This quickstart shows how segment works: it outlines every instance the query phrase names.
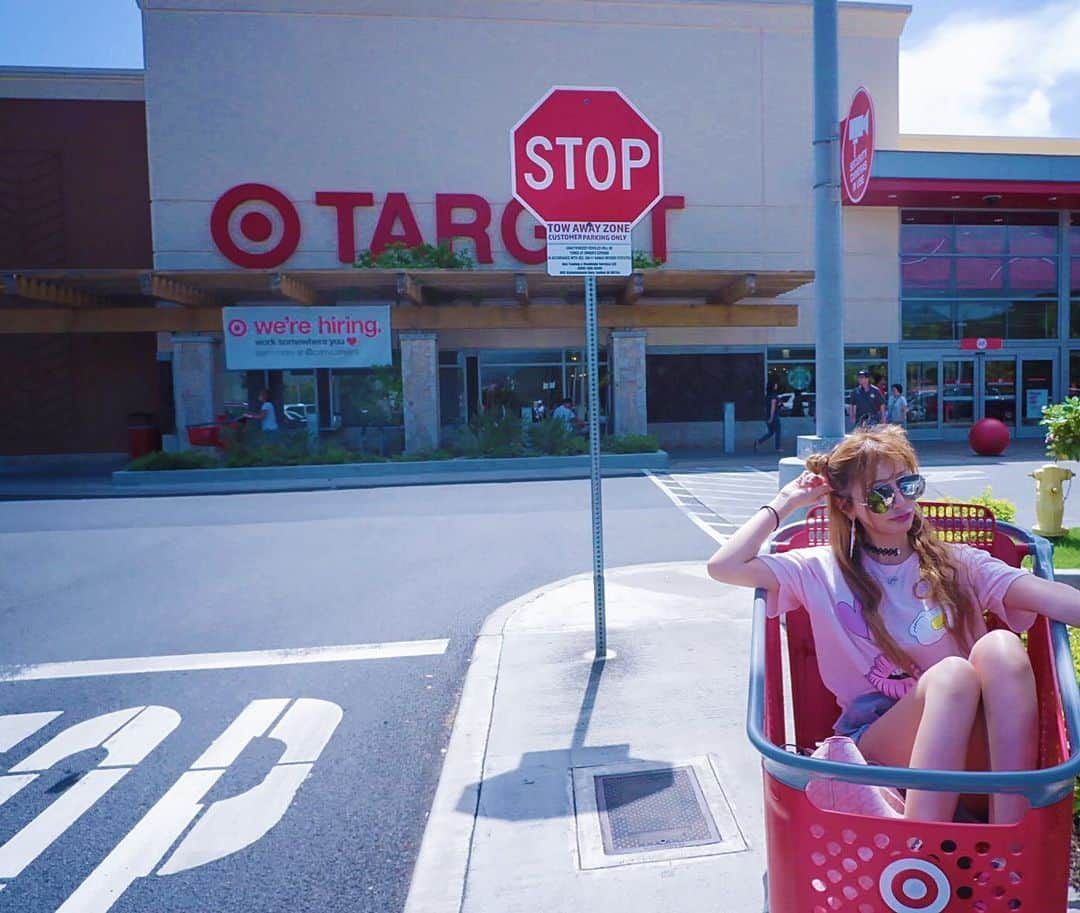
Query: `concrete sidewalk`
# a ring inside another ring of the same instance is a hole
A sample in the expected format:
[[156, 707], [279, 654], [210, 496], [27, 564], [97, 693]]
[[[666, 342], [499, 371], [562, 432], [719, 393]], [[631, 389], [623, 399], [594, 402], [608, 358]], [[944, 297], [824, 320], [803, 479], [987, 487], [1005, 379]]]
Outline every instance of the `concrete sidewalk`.
[[[652, 911], [758, 913], [764, 908], [764, 860], [759, 759], [744, 735], [752, 593], [710, 581], [701, 562], [619, 568], [606, 572], [608, 643], [614, 655], [601, 665], [593, 665], [593, 590], [591, 573], [532, 593], [497, 611], [483, 627], [467, 677], [447, 757], [415, 871], [405, 913], [526, 913], [626, 909]], [[720, 843], [644, 853], [604, 854], [591, 773], [611, 774], [691, 764], [719, 829]]]
[[[539, 467], [526, 460], [471, 461], [476, 465], [448, 467], [444, 464], [374, 464], [388, 470], [386, 475], [342, 475], [339, 467], [271, 467], [264, 471], [236, 469], [226, 477], [185, 471], [159, 471], [137, 486], [117, 484], [111, 472], [124, 464], [89, 466], [83, 469], [69, 464], [53, 469], [44, 466], [34, 471], [0, 471], [0, 500], [22, 500], [161, 497], [325, 490], [397, 486], [489, 483], [588, 478], [588, 469], [583, 460], [572, 466], [548, 459], [549, 465]], [[982, 467], [1046, 462], [1044, 445], [1039, 438], [1013, 440], [1005, 454], [998, 457], [976, 457], [964, 441], [915, 441], [920, 460], [924, 466], [959, 465]], [[775, 454], [734, 453], [703, 449], [673, 451], [666, 455], [662, 471], [744, 471], [749, 467], [764, 471], [776, 471], [778, 461]], [[637, 474], [643, 470], [632, 465], [634, 455], [604, 454], [603, 477]], [[621, 457], [631, 458], [625, 466], [614, 465]], [[662, 469], [645, 461], [646, 468]]]
[[[618, 910], [622, 913], [757, 913], [767, 910], [761, 761], [745, 735], [752, 592], [710, 581], [703, 561], [619, 568], [606, 571], [609, 659], [594, 665], [592, 574], [565, 580], [529, 594], [493, 613], [479, 635], [404, 913], [571, 913]], [[686, 802], [672, 800], [687, 777], [670, 768], [691, 767], [717, 828], [712, 840], [680, 850], [667, 848], [611, 853], [636, 832], [669, 828], [667, 839], [694, 822]], [[621, 813], [616, 799], [607, 836], [597, 810], [600, 792], [593, 777], [670, 769], [670, 774], [639, 784], [636, 794], [624, 793]]]

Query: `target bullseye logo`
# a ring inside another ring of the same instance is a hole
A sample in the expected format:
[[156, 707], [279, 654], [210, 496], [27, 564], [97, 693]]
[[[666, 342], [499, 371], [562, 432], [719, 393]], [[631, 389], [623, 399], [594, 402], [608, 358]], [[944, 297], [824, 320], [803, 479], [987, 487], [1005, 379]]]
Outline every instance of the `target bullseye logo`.
[[301, 233], [300, 219], [297, 210], [283, 193], [268, 185], [256, 183], [246, 183], [231, 188], [220, 197], [212, 210], [210, 224], [212, 238], [223, 255], [236, 265], [247, 268], [271, 268], [281, 265], [294, 253], [299, 244]]
[[228, 331], [231, 336], [236, 337], [242, 337], [246, 335], [248, 328], [246, 321], [236, 318], [228, 321]]
[[883, 870], [879, 879], [879, 889], [882, 897], [892, 913], [942, 913], [948, 905], [951, 889], [947, 878], [940, 868], [923, 859], [910, 858], [893, 861]]

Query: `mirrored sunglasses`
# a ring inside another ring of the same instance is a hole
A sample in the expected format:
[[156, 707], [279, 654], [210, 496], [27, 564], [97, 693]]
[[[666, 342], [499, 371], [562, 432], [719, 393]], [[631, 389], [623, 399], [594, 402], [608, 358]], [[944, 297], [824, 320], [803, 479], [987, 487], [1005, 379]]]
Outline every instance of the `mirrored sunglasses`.
[[885, 514], [893, 505], [897, 494], [901, 495], [908, 500], [916, 500], [924, 493], [926, 485], [926, 479], [917, 473], [899, 478], [892, 484], [885, 482], [874, 485], [867, 494], [866, 506], [872, 513]]

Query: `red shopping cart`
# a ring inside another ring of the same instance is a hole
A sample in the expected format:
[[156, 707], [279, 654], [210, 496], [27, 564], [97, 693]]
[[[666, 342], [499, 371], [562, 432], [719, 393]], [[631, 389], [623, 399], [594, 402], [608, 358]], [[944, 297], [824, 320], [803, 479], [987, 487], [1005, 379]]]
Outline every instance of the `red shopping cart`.
[[[840, 710], [820, 678], [808, 615], [802, 608], [784, 615], [794, 744], [786, 738], [781, 619], [766, 617], [765, 591], [756, 591], [747, 728], [751, 740], [762, 756], [770, 913], [1007, 913], [1060, 913], [1067, 901], [1073, 782], [1079, 771], [1080, 700], [1065, 626], [1040, 616], [1026, 637], [1039, 693], [1039, 769], [1031, 771], [999, 772], [937, 771], [847, 764], [811, 758], [803, 753], [828, 736]], [[808, 781], [832, 779], [855, 783], [985, 794], [997, 792], [1022, 792], [1032, 805], [1023, 819], [1014, 824], [924, 822], [868, 816], [818, 808], [805, 795]], [[924, 502], [919, 506], [944, 539], [977, 546], [1016, 566], [1029, 554], [1038, 575], [1053, 579], [1050, 543], [1013, 525], [998, 521], [982, 506]], [[823, 507], [812, 510], [805, 521], [782, 528], [773, 539], [774, 552], [828, 543], [827, 518]]]

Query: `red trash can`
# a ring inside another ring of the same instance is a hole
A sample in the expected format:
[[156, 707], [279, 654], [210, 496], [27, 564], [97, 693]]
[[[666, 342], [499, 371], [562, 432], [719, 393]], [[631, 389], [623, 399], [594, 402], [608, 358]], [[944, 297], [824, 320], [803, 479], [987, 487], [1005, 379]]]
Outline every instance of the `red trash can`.
[[129, 458], [135, 459], [148, 453], [162, 450], [162, 438], [160, 429], [154, 421], [154, 416], [149, 413], [136, 412], [129, 414], [127, 426]]

